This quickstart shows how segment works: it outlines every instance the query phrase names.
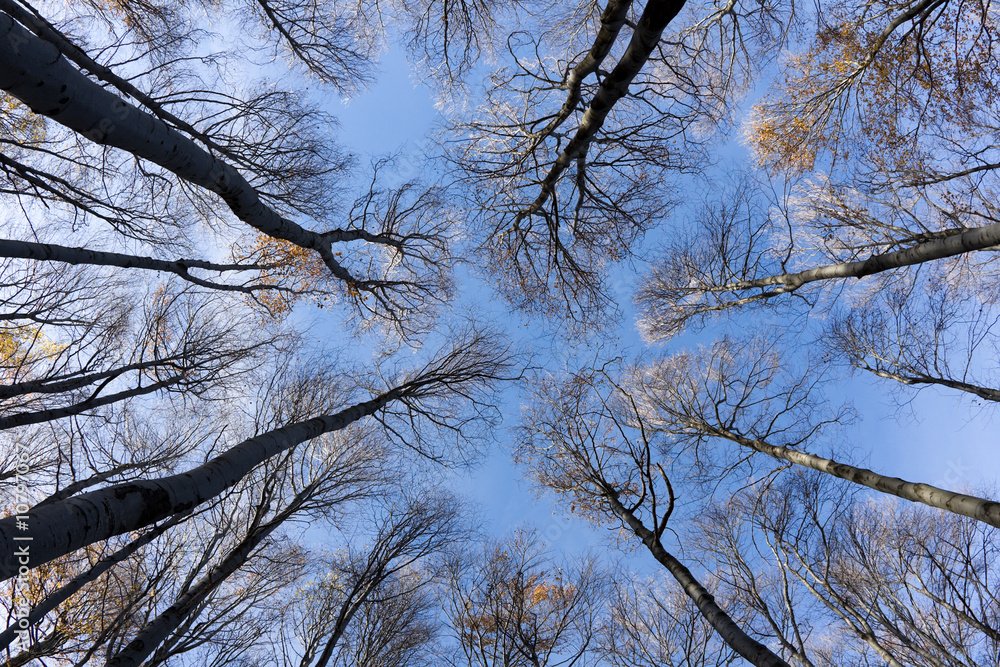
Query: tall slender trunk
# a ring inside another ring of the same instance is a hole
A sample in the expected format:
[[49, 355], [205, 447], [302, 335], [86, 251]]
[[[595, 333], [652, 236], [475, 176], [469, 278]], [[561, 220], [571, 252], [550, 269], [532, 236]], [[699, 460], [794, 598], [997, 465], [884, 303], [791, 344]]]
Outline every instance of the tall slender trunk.
[[585, 155], [590, 144], [597, 135], [615, 104], [627, 94], [629, 85], [645, 64], [659, 42], [662, 32], [683, 7], [687, 0], [649, 0], [636, 25], [631, 39], [624, 53], [614, 68], [602, 81], [595, 95], [580, 121], [577, 131], [557, 158], [542, 183], [542, 190], [534, 202], [517, 215], [517, 222], [540, 210], [554, 192], [556, 183], [569, 166], [578, 158]]
[[780, 274], [752, 280], [737, 281], [707, 288], [708, 292], [731, 292], [770, 287], [778, 288], [761, 296], [768, 297], [793, 291], [806, 284], [830, 279], [861, 278], [890, 270], [955, 256], [1000, 245], [1000, 223], [998, 223], [926, 241], [905, 249], [874, 255], [864, 260], [827, 265], [797, 272]]
[[655, 533], [644, 525], [637, 517], [622, 504], [616, 492], [606, 488], [604, 496], [613, 510], [633, 531], [641, 540], [657, 561], [664, 566], [680, 585], [689, 598], [693, 600], [704, 618], [709, 622], [726, 644], [752, 664], [758, 667], [790, 667], [787, 663], [765, 646], [752, 638], [716, 603], [714, 598], [694, 576], [687, 567], [666, 550]]
[[142, 628], [133, 640], [106, 663], [105, 667], [137, 667], [150, 656], [213, 591], [248, 561], [254, 549], [269, 535], [289, 518], [314, 491], [314, 486], [309, 486], [298, 494], [283, 510], [270, 521], [254, 528], [231, 550], [221, 562], [211, 568], [209, 572], [186, 591], [169, 607]]
[[285, 218], [261, 200], [260, 195], [234, 167], [213, 155], [161, 120], [133, 106], [91, 80], [70, 64], [53, 44], [41, 39], [21, 26], [5, 12], [0, 12], [0, 87], [27, 105], [36, 113], [48, 117], [98, 144], [115, 147], [158, 165], [190, 183], [220, 195], [237, 218], [268, 236], [288, 241], [300, 247], [317, 251], [335, 276], [352, 284], [358, 282], [334, 257], [329, 248], [330, 242], [320, 233], [308, 230]]
[[[267, 459], [322, 434], [342, 429], [362, 418], [373, 414], [390, 402], [404, 395], [406, 384], [368, 401], [360, 403], [339, 412], [288, 425], [248, 439], [201, 465], [186, 472], [154, 480], [144, 480], [115, 485], [30, 510], [27, 514], [0, 519], [0, 581], [38, 566], [100, 540], [144, 527], [171, 515], [188, 510], [222, 493]], [[21, 558], [28, 562], [19, 564]]]
[[973, 384], [951, 378], [930, 376], [925, 374], [907, 374], [878, 369], [863, 365], [853, 364], [858, 368], [870, 372], [879, 377], [891, 379], [906, 385], [937, 385], [973, 394], [985, 400], [996, 402], [1000, 402], [1000, 390]]
[[707, 432], [780, 460], [786, 461], [828, 474], [885, 493], [907, 500], [972, 518], [1000, 528], [1000, 502], [990, 500], [943, 489], [927, 484], [910, 482], [899, 478], [882, 475], [873, 471], [782, 446], [772, 445], [763, 441], [748, 438], [724, 429], [709, 427]]
[[[67, 600], [84, 586], [94, 581], [112, 567], [122, 562], [138, 550], [158, 537], [170, 528], [185, 520], [189, 514], [185, 513], [174, 517], [146, 533], [99, 561], [87, 571], [80, 574], [48, 595], [40, 602], [32, 608], [28, 616], [28, 625], [35, 625], [47, 614]], [[18, 625], [9, 627], [0, 634], [0, 650], [6, 649], [17, 635]]]
[[60, 408], [18, 413], [0, 419], [0, 431], [21, 426], [46, 422], [80, 414], [99, 407], [137, 396], [153, 393], [179, 383], [184, 379], [183, 375], [178, 375], [143, 387], [139, 387], [96, 398], [92, 397], [78, 403]]
[[[313, 667], [326, 667], [333, 656], [333, 652], [354, 616], [375, 586], [376, 582], [368, 582], [368, 585], [363, 585], [360, 590], [351, 592], [341, 605], [333, 631], [316, 663]], [[309, 667], [309, 665], [302, 665], [299, 667]]]
[[191, 275], [188, 271], [193, 268], [219, 272], [241, 272], [257, 270], [267, 267], [261, 265], [221, 264], [193, 259], [161, 260], [149, 257], [75, 247], [68, 247], [54, 244], [29, 242], [7, 239], [0, 239], [0, 257], [19, 258], [66, 263], [74, 265], [80, 264], [124, 268], [130, 268], [171, 273], [200, 286], [221, 291], [232, 291], [248, 293], [261, 290], [294, 291], [288, 288], [275, 285], [233, 285], [211, 281]]
[[30, 394], [53, 394], [67, 392], [106, 380], [113, 379], [129, 372], [148, 370], [165, 366], [179, 366], [186, 358], [182, 355], [174, 355], [142, 362], [138, 362], [102, 371], [86, 372], [76, 371], [52, 377], [48, 377], [5, 385], [0, 385], [0, 400]]

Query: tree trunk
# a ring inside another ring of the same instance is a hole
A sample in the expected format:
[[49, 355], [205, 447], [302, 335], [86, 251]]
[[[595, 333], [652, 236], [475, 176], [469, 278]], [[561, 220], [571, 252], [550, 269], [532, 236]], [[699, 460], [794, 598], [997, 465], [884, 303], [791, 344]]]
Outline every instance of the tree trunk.
[[603, 79], [597, 93], [581, 119], [575, 134], [555, 161], [542, 183], [542, 191], [529, 207], [518, 214], [517, 221], [539, 211], [554, 191], [556, 183], [567, 168], [578, 158], [585, 155], [591, 142], [596, 136], [614, 105], [627, 94], [629, 86], [646, 62], [658, 43], [664, 29], [683, 7], [687, 0], [650, 0], [644, 9], [624, 54], [611, 72]]
[[284, 510], [267, 523], [255, 528], [219, 563], [175, 601], [172, 605], [143, 627], [132, 641], [107, 662], [105, 667], [137, 667], [151, 655], [209, 594], [247, 562], [255, 548], [269, 535], [290, 517], [314, 489], [311, 485], [299, 493]]
[[997, 223], [921, 243], [905, 249], [872, 256], [865, 260], [828, 265], [798, 272], [781, 274], [752, 280], [740, 281], [707, 288], [710, 292], [731, 292], [775, 286], [779, 287], [771, 296], [782, 293], [791, 292], [808, 283], [831, 279], [860, 278], [894, 269], [986, 249], [1000, 245], [1000, 223]]
[[[176, 516], [152, 530], [149, 531], [98, 562], [87, 571], [82, 573], [48, 595], [43, 600], [33, 607], [28, 617], [29, 626], [36, 624], [46, 615], [64, 602], [86, 585], [94, 581], [112, 567], [122, 562], [138, 550], [158, 537], [167, 530], [186, 519], [187, 514]], [[0, 634], [0, 650], [6, 649], [15, 638], [18, 627], [14, 625], [9, 627]]]
[[856, 467], [812, 454], [744, 437], [726, 430], [709, 428], [708, 433], [734, 442], [777, 459], [786, 461], [841, 478], [860, 485], [907, 500], [972, 518], [1000, 529], [1000, 503], [939, 488], [928, 484], [909, 482], [899, 478], [885, 476], [868, 469]]
[[621, 503], [615, 491], [606, 488], [604, 496], [613, 510], [634, 532], [642, 541], [659, 563], [664, 566], [681, 586], [685, 593], [694, 601], [702, 615], [709, 622], [726, 644], [752, 664], [758, 667], [790, 667], [787, 663], [765, 646], [746, 634], [716, 602], [714, 598], [684, 565], [671, 554], [665, 550], [657, 536]]
[[218, 495], [235, 484], [258, 465], [273, 456], [320, 435], [339, 430], [364, 417], [371, 415], [403, 394], [403, 388], [396, 388], [369, 401], [357, 404], [340, 412], [285, 426], [246, 440], [202, 465], [183, 473], [155, 480], [145, 480], [116, 485], [33, 509], [23, 518], [13, 516], [0, 520], [0, 581], [15, 576], [19, 571], [18, 557], [27, 556], [28, 564], [21, 564], [25, 571], [100, 540], [141, 528], [174, 514], [189, 510]]
[[190, 274], [189, 270], [194, 268], [220, 272], [237, 272], [258, 270], [267, 267], [256, 265], [222, 264], [190, 259], [170, 260], [161, 260], [148, 257], [43, 243], [37, 243], [6, 239], [0, 239], [0, 257], [32, 259], [42, 261], [52, 261], [76, 265], [80, 264], [124, 268], [130, 268], [171, 273], [200, 286], [221, 291], [232, 291], [248, 293], [258, 290], [294, 291], [288, 288], [275, 285], [232, 285], [201, 279]]
[[69, 406], [31, 412], [16, 413], [8, 417], [0, 418], [0, 431], [21, 426], [46, 422], [80, 414], [87, 411], [137, 396], [149, 394], [174, 385], [183, 380], [183, 375], [178, 375], [144, 387], [139, 387], [97, 398], [90, 398]]
[[163, 121], [140, 110], [92, 81], [71, 65], [54, 45], [39, 38], [25, 29], [4, 12], [0, 14], [0, 87], [30, 107], [35, 113], [48, 117], [98, 144], [115, 147], [158, 165], [190, 183], [220, 195], [237, 218], [265, 234], [320, 253], [328, 267], [335, 276], [350, 283], [358, 282], [335, 259], [329, 249], [329, 242], [322, 234], [308, 230], [283, 217], [261, 200], [257, 192], [235, 168], [212, 155]]

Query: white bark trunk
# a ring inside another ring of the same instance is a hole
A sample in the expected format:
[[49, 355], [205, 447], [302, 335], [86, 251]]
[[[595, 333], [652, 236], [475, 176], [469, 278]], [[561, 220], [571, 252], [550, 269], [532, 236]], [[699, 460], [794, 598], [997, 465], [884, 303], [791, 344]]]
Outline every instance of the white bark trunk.
[[812, 454], [748, 438], [720, 429], [709, 429], [711, 433], [772, 457], [819, 471], [885, 493], [907, 500], [972, 518], [1000, 528], [1000, 503], [939, 488], [928, 484], [911, 482], [898, 478], [885, 476], [868, 469], [856, 467]]

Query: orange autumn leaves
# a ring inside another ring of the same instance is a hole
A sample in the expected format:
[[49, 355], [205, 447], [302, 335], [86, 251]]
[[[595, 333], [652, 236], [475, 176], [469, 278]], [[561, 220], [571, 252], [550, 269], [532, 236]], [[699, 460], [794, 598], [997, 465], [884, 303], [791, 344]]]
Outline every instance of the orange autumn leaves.
[[[235, 244], [231, 252], [232, 260], [237, 263], [252, 264], [261, 268], [254, 284], [276, 286], [282, 290], [258, 290], [249, 299], [270, 317], [277, 319], [287, 314], [307, 294], [323, 308], [331, 295], [327, 283], [331, 274], [317, 253], [285, 241], [254, 232], [250, 237]], [[348, 287], [348, 295], [357, 297], [357, 290]]]
[[[829, 14], [827, 27], [816, 34], [809, 49], [787, 61], [787, 72], [774, 91], [753, 108], [746, 132], [748, 142], [762, 166], [802, 173], [814, 169], [818, 160], [826, 156], [831, 165], [854, 156], [883, 171], [908, 172], [924, 168], [923, 162], [933, 153], [931, 143], [973, 141], [989, 123], [982, 115], [998, 97], [998, 65], [994, 47], [1000, 34], [985, 5], [975, 3], [931, 5], [921, 13], [917, 4], [901, 6], [884, 2]], [[906, 11], [916, 14], [907, 20]]]

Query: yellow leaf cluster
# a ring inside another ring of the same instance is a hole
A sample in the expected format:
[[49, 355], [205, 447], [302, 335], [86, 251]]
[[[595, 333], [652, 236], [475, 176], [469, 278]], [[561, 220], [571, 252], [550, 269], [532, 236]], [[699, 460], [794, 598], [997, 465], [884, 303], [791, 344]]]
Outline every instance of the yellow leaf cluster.
[[[278, 317], [288, 314], [305, 293], [320, 292], [323, 282], [329, 275], [329, 271], [316, 252], [302, 248], [289, 242], [255, 232], [250, 238], [235, 244], [232, 251], [233, 262], [250, 262], [270, 267], [261, 271], [257, 280], [258, 284], [281, 286], [293, 291], [262, 290], [255, 293], [252, 303], [265, 309], [269, 316]], [[322, 304], [327, 297], [312, 295]]]
[[932, 154], [943, 136], [960, 145], [973, 145], [983, 133], [982, 113], [1000, 98], [1000, 70], [995, 45], [1000, 37], [1000, 30], [982, 5], [943, 6], [923, 30], [908, 30], [905, 24], [886, 36], [888, 23], [900, 13], [897, 5], [883, 2], [878, 5], [843, 9], [829, 17], [837, 26], [818, 31], [809, 50], [789, 60], [787, 76], [752, 112], [746, 131], [747, 143], [762, 166], [800, 173], [813, 169], [821, 153], [834, 162], [856, 154], [882, 169], [899, 170], [919, 169], [923, 154]]

